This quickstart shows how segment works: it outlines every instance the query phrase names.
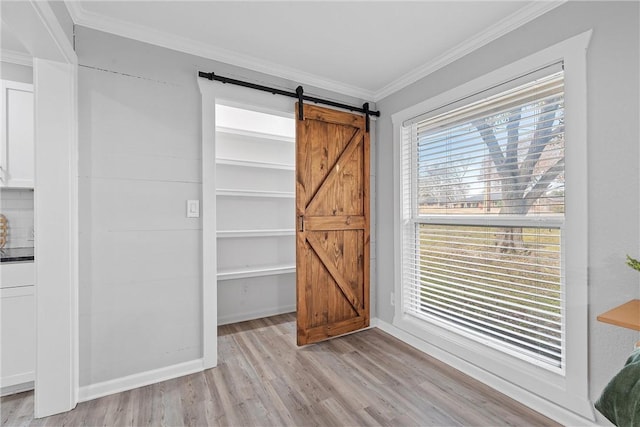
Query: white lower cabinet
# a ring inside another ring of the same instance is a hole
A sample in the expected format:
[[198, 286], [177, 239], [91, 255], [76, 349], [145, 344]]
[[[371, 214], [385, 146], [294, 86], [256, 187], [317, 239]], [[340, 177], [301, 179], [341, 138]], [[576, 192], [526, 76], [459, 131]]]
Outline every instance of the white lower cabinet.
[[35, 266], [34, 262], [15, 262], [13, 263], [4, 263], [0, 264], [0, 288], [11, 288], [29, 286], [35, 285]]
[[[33, 268], [33, 263], [16, 263], [18, 264], [0, 266], [0, 271], [2, 278], [2, 287], [0, 291], [0, 386], [2, 395], [15, 393], [33, 388], [35, 361], [35, 279], [28, 280], [24, 273], [30, 273]], [[20, 286], [7, 287], [18, 282]], [[17, 272], [14, 272], [16, 266], [20, 266]], [[28, 282], [32, 283], [27, 286], [23, 285]]]

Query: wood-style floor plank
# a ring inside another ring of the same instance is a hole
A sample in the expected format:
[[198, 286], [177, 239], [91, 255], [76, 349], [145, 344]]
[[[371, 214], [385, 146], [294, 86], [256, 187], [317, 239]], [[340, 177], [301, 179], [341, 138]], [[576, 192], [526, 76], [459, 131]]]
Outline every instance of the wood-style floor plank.
[[483, 384], [403, 343], [375, 328], [298, 349], [296, 345], [295, 315], [287, 314], [258, 320], [219, 327], [219, 366], [213, 369], [79, 404], [73, 411], [39, 420], [33, 420], [33, 392], [27, 392], [2, 398], [0, 411], [2, 426], [299, 426], [553, 426], [558, 424]]

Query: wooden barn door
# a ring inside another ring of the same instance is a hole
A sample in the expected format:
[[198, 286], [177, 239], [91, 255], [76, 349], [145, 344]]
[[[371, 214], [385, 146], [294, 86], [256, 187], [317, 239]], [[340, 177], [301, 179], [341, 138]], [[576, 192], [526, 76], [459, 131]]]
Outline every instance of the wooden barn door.
[[362, 116], [304, 104], [304, 120], [296, 120], [296, 188], [297, 242], [296, 254], [297, 308], [297, 343], [302, 346], [369, 326], [369, 216], [370, 206], [369, 183], [369, 135], [365, 130], [365, 118]]

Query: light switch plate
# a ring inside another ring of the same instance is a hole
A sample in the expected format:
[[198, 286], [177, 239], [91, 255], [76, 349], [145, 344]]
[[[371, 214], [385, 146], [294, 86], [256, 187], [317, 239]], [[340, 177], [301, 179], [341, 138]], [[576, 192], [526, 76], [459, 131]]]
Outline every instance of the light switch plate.
[[200, 216], [199, 201], [200, 200], [187, 200], [187, 218], [197, 218]]

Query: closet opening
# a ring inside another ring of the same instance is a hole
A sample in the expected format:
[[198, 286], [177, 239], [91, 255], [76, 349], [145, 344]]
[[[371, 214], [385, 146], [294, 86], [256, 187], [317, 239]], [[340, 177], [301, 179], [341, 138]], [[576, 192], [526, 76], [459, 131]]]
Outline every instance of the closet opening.
[[369, 327], [370, 277], [370, 208], [371, 204], [370, 137], [366, 124], [366, 115], [306, 104], [300, 117], [300, 105], [287, 96], [274, 96], [266, 91], [198, 79], [202, 98], [202, 256], [203, 365], [206, 369], [217, 365], [217, 326], [287, 313], [296, 312], [297, 342], [301, 347]]
[[217, 99], [215, 107], [215, 172], [218, 305], [218, 325], [222, 325], [296, 311], [295, 255], [296, 251], [295, 218], [295, 120], [292, 112], [268, 110], [257, 107], [230, 103]]

